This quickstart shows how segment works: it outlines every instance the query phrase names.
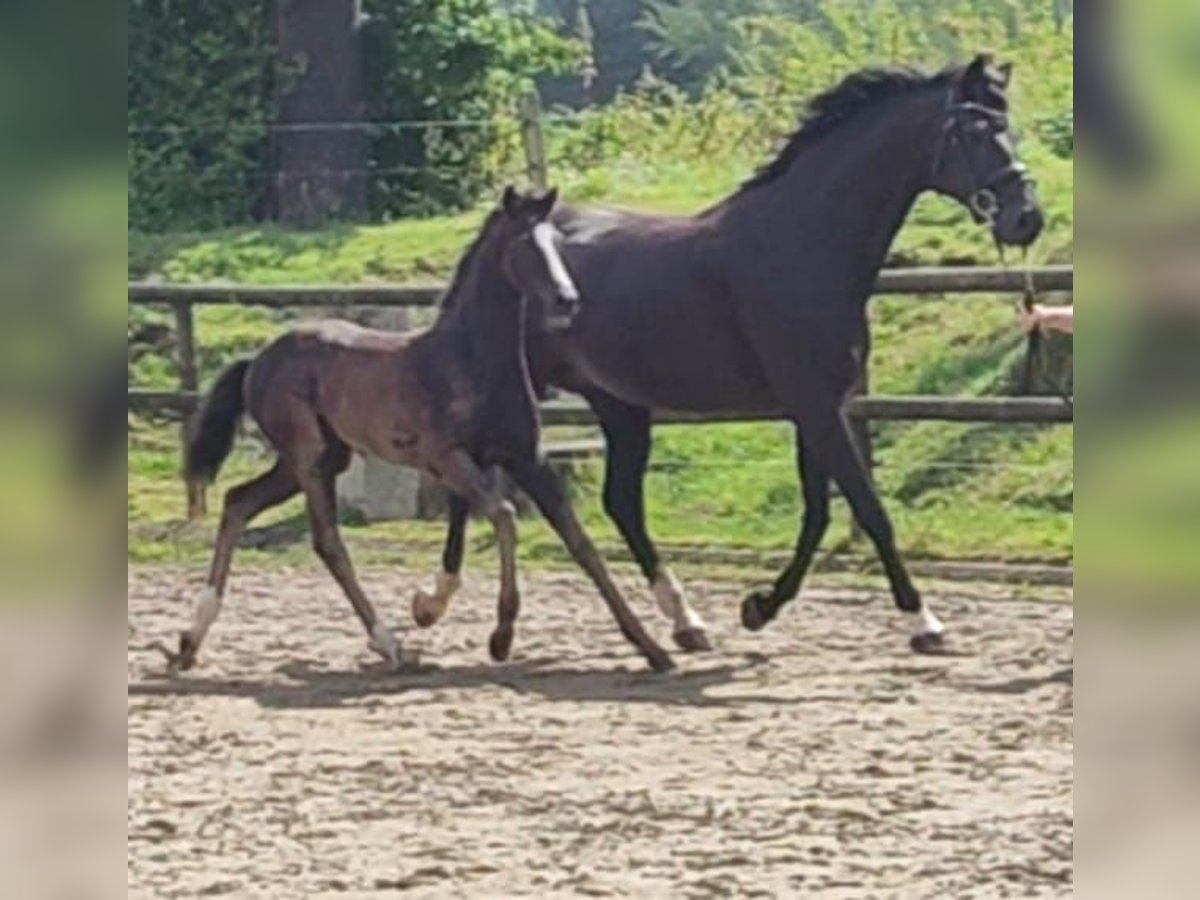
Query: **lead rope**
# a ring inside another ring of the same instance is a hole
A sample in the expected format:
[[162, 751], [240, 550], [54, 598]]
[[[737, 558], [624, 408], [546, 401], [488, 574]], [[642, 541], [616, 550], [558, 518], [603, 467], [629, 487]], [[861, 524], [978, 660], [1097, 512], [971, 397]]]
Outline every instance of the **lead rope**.
[[[1044, 382], [1073, 414], [1073, 397], [1063, 386], [1049, 376], [1049, 359], [1044, 336], [1041, 327], [1036, 327], [1028, 333], [1025, 356], [1018, 388], [1022, 395], [1032, 395], [1035, 370], [1040, 359]], [[1023, 284], [1021, 306], [1028, 315], [1033, 312], [1037, 295], [1032, 271], [1027, 262], [1027, 250], [1022, 248]], [[1009, 270], [1004, 248], [997, 239], [996, 247], [1003, 269]]]

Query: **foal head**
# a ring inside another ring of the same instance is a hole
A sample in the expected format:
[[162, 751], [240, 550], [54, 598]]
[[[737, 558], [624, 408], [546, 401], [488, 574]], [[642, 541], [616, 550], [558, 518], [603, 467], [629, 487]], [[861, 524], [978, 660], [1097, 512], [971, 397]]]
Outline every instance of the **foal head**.
[[931, 188], [955, 198], [966, 205], [977, 222], [989, 224], [997, 243], [1024, 247], [1033, 242], [1041, 231], [1044, 220], [1032, 180], [1017, 156], [1008, 118], [1008, 106], [1005, 92], [1011, 76], [1011, 64], [993, 66], [990, 56], [981, 53], [951, 79], [931, 175]]
[[548, 219], [558, 197], [554, 189], [542, 196], [524, 194], [509, 186], [504, 192], [499, 209], [490, 224], [496, 231], [496, 238], [501, 249], [501, 265], [505, 278], [527, 301], [534, 304], [533, 314], [552, 328], [564, 328], [570, 325], [580, 306], [579, 292], [564, 263], [559, 251], [560, 233]]

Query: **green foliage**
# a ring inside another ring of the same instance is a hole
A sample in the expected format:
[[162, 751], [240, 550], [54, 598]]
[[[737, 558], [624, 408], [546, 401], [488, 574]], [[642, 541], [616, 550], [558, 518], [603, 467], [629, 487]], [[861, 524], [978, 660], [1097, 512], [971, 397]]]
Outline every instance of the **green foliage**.
[[586, 0], [586, 6], [593, 37], [592, 53], [598, 70], [598, 81], [595, 92], [597, 97], [606, 100], [620, 90], [636, 81], [645, 66], [652, 62], [648, 36], [635, 26], [645, 12], [646, 0]]
[[269, 157], [273, 40], [269, 4], [236, 0], [207, 0], [203, 3], [177, 3], [166, 0], [129, 0], [127, 94], [128, 121], [129, 223], [135, 227], [161, 230], [185, 226], [203, 228], [252, 219], [270, 183], [265, 177]]
[[673, 81], [691, 90], [702, 88], [710, 77], [733, 59], [738, 36], [734, 21], [743, 16], [761, 11], [763, 0], [698, 0], [682, 3], [672, 0], [650, 0], [638, 26], [651, 36], [651, 48], [662, 71]]
[[[569, 199], [630, 204], [664, 211], [693, 212], [731, 192], [795, 127], [800, 101], [861, 66], [894, 61], [937, 66], [988, 47], [1015, 64], [1012, 98], [1022, 157], [1036, 177], [1048, 222], [1030, 261], [1069, 261], [1072, 254], [1072, 36], [1042, 0], [847, 0], [812, 4], [764, 0], [753, 17], [732, 17], [738, 55], [701, 87], [675, 84], [679, 72], [664, 66], [665, 77], [632, 77], [609, 104], [545, 120], [550, 175]], [[905, 551], [915, 556], [1070, 559], [1073, 536], [1072, 430], [1068, 427], [1005, 427], [928, 422], [879, 424], [875, 429], [877, 478]], [[170, 280], [228, 279], [255, 282], [422, 281], [444, 278], [481, 217], [479, 209], [460, 214], [298, 234], [274, 228], [239, 228], [210, 234], [130, 235], [130, 275], [161, 275]], [[789, 430], [772, 423], [658, 429], [647, 490], [651, 530], [662, 542], [786, 550], [795, 539], [799, 510]], [[871, 308], [874, 343], [871, 384], [876, 393], [985, 394], [1011, 392], [1023, 342], [1013, 326], [1012, 297], [877, 299]], [[913, 210], [893, 250], [890, 264], [996, 263], [992, 241], [957, 203], [925, 196]], [[161, 523], [180, 516], [174, 429], [158, 440], [144, 431], [130, 445], [130, 521]], [[277, 314], [214, 307], [197, 316], [205, 378], [281, 326]], [[430, 108], [440, 116], [492, 114], [519, 88], [521, 76], [500, 78]], [[579, 510], [596, 537], [611, 547], [620, 542], [599, 504], [600, 465], [579, 466]], [[404, 523], [371, 527], [372, 536], [422, 541], [434, 555], [441, 527]], [[461, 150], [484, 161], [477, 191], [513, 164], [504, 145]], [[645, 4], [591, 0], [596, 20], [636, 21]], [[171, 369], [159, 355], [141, 358], [133, 375], [141, 383], [167, 384]], [[243, 448], [227, 475], [227, 484], [261, 469], [263, 463]], [[431, 208], [399, 187], [384, 208]], [[848, 541], [845, 510], [839, 512], [825, 549]], [[173, 549], [141, 542], [136, 551], [147, 558]], [[428, 115], [424, 107], [396, 107], [395, 116]], [[449, 185], [437, 203], [460, 203]], [[529, 72], [544, 51], [543, 47], [526, 56]], [[577, 2], [553, 0], [573, 15]]]
[[391, 121], [491, 122], [484, 125], [383, 128], [372, 134], [371, 157], [378, 174], [372, 179], [370, 197], [374, 218], [385, 221], [399, 214], [422, 214], [466, 207], [505, 173], [516, 170], [516, 125], [511, 112], [517, 93], [531, 86], [534, 74], [567, 70], [578, 58], [581, 47], [555, 34], [523, 4], [503, 12], [490, 0], [368, 0], [369, 23], [365, 32], [369, 110], [373, 119]]
[[804, 98], [828, 86], [847, 73], [867, 65], [906, 63], [926, 68], [963, 61], [982, 50], [993, 51], [997, 57], [1014, 63], [1015, 78], [1011, 96], [1018, 123], [1030, 124], [1039, 116], [1056, 116], [1072, 108], [1073, 76], [1073, 34], [1056, 26], [1052, 8], [1046, 3], [984, 0], [859, 0], [854, 2], [822, 4], [822, 16], [806, 22], [783, 16], [755, 16], [738, 19], [739, 51], [737, 70], [730, 84], [741, 94], [756, 98]]
[[[512, 4], [506, 13], [495, 0], [367, 0], [364, 51], [367, 86], [367, 119], [386, 124], [370, 128], [371, 210], [377, 219], [466, 207], [477, 200], [482, 190], [517, 168], [513, 99], [537, 74], [568, 69], [579, 58], [580, 46], [557, 35], [524, 4]], [[294, 62], [276, 62], [273, 26], [276, 0], [210, 0], [204, 3], [172, 3], [165, 0], [132, 0], [129, 15], [128, 117], [129, 223], [140, 230], [209, 229], [259, 218], [269, 202], [271, 179], [270, 135], [276, 94], [294, 74]], [[469, 126], [393, 127], [387, 123], [417, 120], [470, 121]]]
[[1036, 133], [1039, 140], [1057, 156], [1064, 159], [1073, 159], [1074, 146], [1073, 137], [1073, 110], [1067, 109], [1056, 114], [1039, 118], [1036, 122]]

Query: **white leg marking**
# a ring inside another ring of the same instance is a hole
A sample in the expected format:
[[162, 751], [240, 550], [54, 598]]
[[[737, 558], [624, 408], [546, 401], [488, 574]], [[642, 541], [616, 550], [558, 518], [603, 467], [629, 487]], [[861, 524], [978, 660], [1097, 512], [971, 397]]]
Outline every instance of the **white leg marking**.
[[205, 587], [202, 593], [195, 603], [193, 609], [193, 618], [190, 636], [195, 644], [199, 644], [219, 615], [222, 606], [223, 598], [212, 585]]
[[457, 573], [442, 572], [437, 575], [434, 589], [432, 593], [418, 589], [412, 600], [412, 613], [415, 620], [423, 627], [427, 627], [437, 622], [446, 613], [451, 599], [461, 585], [461, 578]]
[[914, 635], [941, 635], [944, 631], [943, 623], [932, 613], [927, 602], [923, 601], [920, 612], [908, 614], [914, 624]]
[[703, 631], [706, 627], [704, 621], [687, 602], [684, 596], [682, 585], [669, 569], [661, 568], [651, 587], [661, 612], [673, 621], [676, 632], [694, 629]]
[[371, 632], [370, 647], [379, 653], [394, 667], [399, 667], [400, 661], [400, 648], [390, 628], [381, 620], [377, 620]]

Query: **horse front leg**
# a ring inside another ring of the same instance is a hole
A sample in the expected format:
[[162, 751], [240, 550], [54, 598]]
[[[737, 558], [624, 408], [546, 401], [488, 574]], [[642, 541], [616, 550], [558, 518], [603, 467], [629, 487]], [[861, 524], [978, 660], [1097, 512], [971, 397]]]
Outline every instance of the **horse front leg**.
[[803, 433], [805, 446], [821, 469], [836, 481], [861, 527], [872, 541], [888, 578], [896, 607], [911, 619], [914, 629], [910, 645], [915, 652], [937, 652], [942, 648], [944, 627], [918, 592], [896, 547], [893, 526], [871, 481], [854, 439], [845, 412], [832, 395], [799, 404], [795, 414]]

